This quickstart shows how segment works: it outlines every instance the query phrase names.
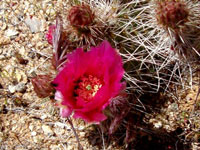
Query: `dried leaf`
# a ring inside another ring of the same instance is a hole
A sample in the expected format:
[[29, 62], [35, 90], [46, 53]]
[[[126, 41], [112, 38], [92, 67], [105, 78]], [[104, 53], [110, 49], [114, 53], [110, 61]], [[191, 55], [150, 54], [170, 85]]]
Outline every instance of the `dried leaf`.
[[65, 60], [66, 62], [66, 57], [68, 45], [67, 35], [66, 34], [63, 30], [63, 26], [62, 25], [63, 23], [60, 17], [58, 16], [56, 20], [56, 27], [53, 33], [53, 45], [55, 56], [55, 61], [57, 70], [61, 65], [62, 65]]
[[51, 85], [52, 79], [52, 77], [48, 75], [39, 75], [33, 78], [32, 79], [31, 81], [34, 87], [34, 90], [38, 96], [38, 97], [43, 98], [50, 96], [51, 94], [54, 90], [53, 86]]
[[112, 134], [117, 130], [121, 123], [127, 115], [129, 113], [130, 109], [129, 103], [128, 102], [128, 98], [126, 94], [124, 93], [120, 93], [122, 94], [118, 96], [113, 99], [112, 100], [110, 104], [110, 110], [112, 114], [114, 117], [114, 118], [111, 123], [109, 130], [109, 134]]

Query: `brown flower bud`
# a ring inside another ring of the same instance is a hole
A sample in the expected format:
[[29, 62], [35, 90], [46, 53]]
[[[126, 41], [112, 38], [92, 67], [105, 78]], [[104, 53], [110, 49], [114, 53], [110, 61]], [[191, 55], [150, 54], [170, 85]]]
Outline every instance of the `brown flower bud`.
[[94, 16], [94, 15], [92, 11], [88, 5], [76, 5], [78, 6], [74, 6], [69, 10], [68, 19], [71, 25], [77, 27], [84, 27], [90, 25], [92, 22], [93, 24]]
[[36, 93], [38, 97], [43, 98], [50, 96], [51, 94], [54, 90], [53, 86], [51, 85], [52, 79], [52, 77], [48, 75], [39, 75], [33, 78], [32, 79], [31, 81], [34, 88], [34, 90]]
[[158, 22], [159, 23], [166, 27], [170, 27], [174, 29], [178, 27], [180, 26], [178, 25], [183, 25], [187, 20], [189, 13], [187, 9], [185, 4], [183, 2], [174, 0], [169, 1], [167, 0], [163, 0], [165, 1], [161, 1], [157, 2], [157, 6], [156, 15]]

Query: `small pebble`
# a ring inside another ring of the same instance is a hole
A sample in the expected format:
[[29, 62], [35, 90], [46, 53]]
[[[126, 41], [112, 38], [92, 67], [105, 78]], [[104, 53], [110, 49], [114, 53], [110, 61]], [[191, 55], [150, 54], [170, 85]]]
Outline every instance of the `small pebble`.
[[1, 37], [0, 38], [0, 46], [9, 44], [10, 42], [10, 38], [3, 36]]
[[31, 131], [33, 130], [34, 126], [32, 125], [30, 125], [29, 128]]
[[162, 126], [162, 122], [160, 121], [156, 122], [158, 123], [154, 123], [154, 127], [157, 128], [161, 128]]
[[13, 29], [8, 29], [7, 31], [6, 29], [5, 35], [8, 37], [14, 36], [18, 34], [18, 31], [17, 31]]
[[41, 116], [42, 121], [43, 120], [47, 118], [47, 114], [46, 116], [45, 114]]
[[25, 92], [27, 88], [25, 84], [24, 83], [20, 83], [16, 85], [16, 91], [22, 93], [24, 93]]
[[25, 19], [25, 22], [30, 29], [32, 33], [35, 33], [40, 31], [41, 26], [41, 22], [38, 18], [34, 17], [31, 18], [29, 17]]
[[40, 138], [37, 136], [33, 136], [33, 140], [35, 143], [39, 143], [40, 142]]
[[31, 133], [32, 136], [36, 136], [38, 134], [34, 131], [32, 132]]
[[10, 93], [15, 93], [16, 89], [16, 87], [12, 85], [10, 85], [9, 84], [8, 89]]
[[42, 128], [44, 132], [44, 134], [49, 135], [53, 135], [54, 133], [50, 127], [51, 126], [43, 125], [42, 124]]

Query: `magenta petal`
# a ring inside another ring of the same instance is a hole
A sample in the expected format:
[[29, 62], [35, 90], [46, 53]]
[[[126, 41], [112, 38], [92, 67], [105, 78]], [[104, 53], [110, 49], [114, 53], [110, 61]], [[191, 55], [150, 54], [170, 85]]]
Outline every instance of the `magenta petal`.
[[48, 42], [48, 43], [52, 45], [53, 41], [53, 34], [56, 27], [55, 25], [50, 25], [48, 31], [47, 35], [46, 33], [46, 38]]
[[79, 112], [74, 112], [76, 113], [72, 116], [75, 118], [80, 118], [84, 120], [89, 123], [98, 123], [106, 119], [107, 117], [101, 112], [91, 112], [87, 113]]

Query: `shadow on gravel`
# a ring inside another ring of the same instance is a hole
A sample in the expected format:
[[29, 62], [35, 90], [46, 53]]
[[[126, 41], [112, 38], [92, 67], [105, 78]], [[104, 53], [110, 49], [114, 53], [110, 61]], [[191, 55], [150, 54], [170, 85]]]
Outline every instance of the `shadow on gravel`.
[[[103, 149], [103, 138], [104, 140], [106, 150], [120, 149], [121, 150], [190, 150], [189, 144], [184, 144], [182, 139], [185, 137], [178, 136], [183, 132], [181, 128], [179, 128], [175, 131], [170, 133], [163, 129], [157, 129], [153, 128], [153, 125], [144, 123], [144, 119], [145, 113], [153, 113], [159, 113], [160, 109], [166, 101], [164, 97], [159, 94], [155, 94], [153, 95], [146, 95], [140, 98], [143, 104], [146, 108], [145, 112], [139, 111], [137, 107], [133, 107], [128, 115], [124, 119], [120, 126], [117, 130], [113, 135], [108, 135], [108, 131], [111, 121], [109, 120], [103, 121], [101, 129], [100, 126], [94, 125], [92, 132], [91, 130], [86, 133], [86, 137], [91, 145], [94, 147], [94, 150]], [[102, 128], [104, 132], [104, 136], [102, 139]]]
[[[190, 148], [189, 144], [184, 144], [178, 136], [182, 131], [181, 129], [178, 129], [174, 132], [168, 133], [163, 130], [159, 130], [145, 129], [143, 128], [144, 131], [137, 129], [133, 129], [131, 132], [133, 140], [128, 145], [124, 142], [126, 130], [125, 130], [121, 129], [117, 131], [114, 135], [108, 135], [104, 133], [105, 150], [110, 150], [116, 149], [125, 150], [189, 150]], [[103, 149], [103, 142], [102, 138], [101, 129], [97, 127], [94, 127], [94, 130], [87, 133], [86, 136], [89, 142], [94, 148], [94, 150]]]

